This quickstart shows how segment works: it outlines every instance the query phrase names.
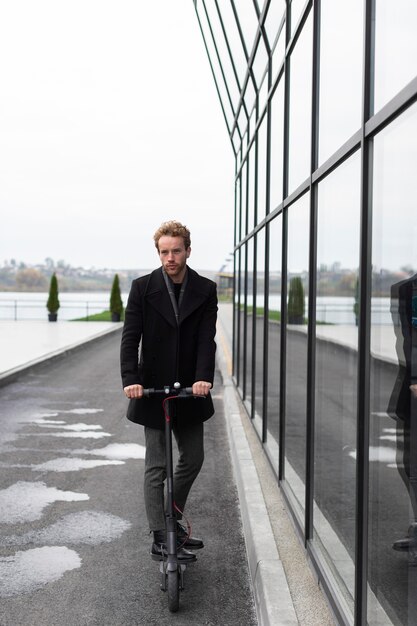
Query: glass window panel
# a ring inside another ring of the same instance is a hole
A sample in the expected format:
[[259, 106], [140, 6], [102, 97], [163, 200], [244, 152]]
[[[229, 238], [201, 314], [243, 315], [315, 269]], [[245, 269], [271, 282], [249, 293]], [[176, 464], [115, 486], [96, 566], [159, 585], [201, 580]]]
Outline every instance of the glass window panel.
[[245, 274], [246, 246], [242, 246], [239, 250], [240, 265], [238, 282], [239, 296], [238, 306], [239, 316], [239, 334], [238, 357], [238, 362], [239, 366], [238, 373], [238, 386], [243, 394], [244, 387], [245, 367], [246, 339], [245, 310], [246, 297], [245, 296], [245, 283], [246, 285]]
[[230, 2], [223, 2], [218, 4], [226, 32], [234, 63], [238, 76], [241, 88], [242, 88], [247, 68], [247, 61], [234, 14]]
[[258, 24], [258, 19], [253, 2], [252, 0], [239, 0], [236, 6], [239, 21], [243, 34], [248, 54], [250, 56], [253, 46]]
[[253, 84], [252, 79], [249, 77], [244, 97], [246, 106], [250, 116], [255, 102], [256, 93]]
[[417, 3], [413, 0], [376, 0], [375, 41], [375, 111], [379, 110], [400, 90], [417, 75]]
[[311, 162], [311, 99], [312, 77], [312, 19], [310, 15], [290, 57], [290, 101], [289, 124], [289, 194], [295, 190], [310, 174]]
[[242, 168], [242, 172], [241, 177], [242, 181], [241, 190], [241, 208], [239, 228], [239, 241], [245, 236], [246, 232], [246, 226], [247, 204], [247, 159]]
[[255, 199], [255, 168], [256, 164], [255, 155], [255, 142], [253, 142], [248, 156], [248, 191], [247, 214], [247, 229], [246, 234], [252, 231], [254, 227], [254, 221], [255, 213], [254, 209]]
[[233, 348], [233, 375], [238, 385], [239, 378], [239, 323], [240, 309], [239, 305], [240, 295], [240, 249], [234, 254], [233, 265], [234, 276], [235, 278], [234, 283], [233, 306], [233, 340], [232, 344]]
[[355, 517], [356, 468], [354, 451], [356, 446], [357, 422], [357, 360], [358, 332], [356, 321], [357, 306], [360, 226], [360, 154], [357, 153], [320, 183], [318, 191], [316, 338], [315, 423], [314, 538], [317, 547], [339, 584], [341, 592], [351, 609], [354, 591]]
[[284, 59], [285, 51], [285, 23], [280, 33], [279, 38], [276, 44], [272, 54], [272, 80], [274, 81], [280, 69]]
[[248, 410], [251, 411], [252, 401], [252, 366], [253, 344], [253, 334], [254, 314], [253, 310], [254, 302], [253, 278], [254, 274], [253, 270], [254, 266], [254, 241], [252, 237], [247, 244], [247, 304], [246, 327], [246, 365], [245, 388], [245, 398]]
[[417, 403], [415, 391], [417, 380], [417, 182], [415, 166], [417, 159], [417, 106], [416, 104], [375, 137], [374, 148], [371, 337], [370, 473], [369, 516], [369, 552], [368, 581], [372, 594], [368, 612], [368, 624], [376, 625], [382, 609], [395, 624], [408, 625], [415, 624], [417, 612], [417, 551], [416, 547], [417, 497]]
[[271, 0], [268, 11], [265, 21], [265, 28], [267, 35], [270, 48], [272, 49], [274, 43], [277, 35], [280, 24], [285, 12], [285, 0]]
[[238, 129], [236, 128], [233, 134], [233, 135], [232, 139], [234, 148], [236, 153], [238, 153], [239, 150], [241, 145], [241, 140], [240, 138]]
[[280, 389], [280, 364], [281, 342], [281, 288], [282, 256], [282, 215], [280, 214], [269, 224], [269, 281], [268, 304], [268, 370], [267, 419], [267, 446], [275, 471], [278, 472], [279, 419]]
[[272, 98], [270, 111], [271, 119], [271, 135], [270, 139], [271, 143], [270, 168], [270, 203], [269, 212], [273, 210], [282, 202], [283, 188], [283, 149], [284, 127], [284, 76], [277, 87]]
[[262, 436], [262, 425], [261, 421], [263, 414], [263, 382], [264, 368], [263, 364], [264, 342], [264, 302], [265, 280], [265, 228], [256, 235], [257, 243], [257, 247], [256, 258], [257, 262], [256, 273], [256, 300], [254, 308], [256, 341], [255, 342], [255, 368], [254, 373], [255, 381], [255, 391], [254, 404], [256, 423], [259, 432]]
[[291, 37], [294, 33], [297, 25], [299, 21], [302, 14], [303, 9], [306, 3], [306, 0], [292, 0], [290, 9], [291, 11]]
[[265, 77], [264, 75], [263, 81], [260, 87], [258, 100], [259, 102], [259, 115], [261, 116], [266, 106], [267, 99], [268, 93], [268, 72], [266, 72]]
[[306, 445], [306, 401], [307, 379], [307, 315], [306, 298], [308, 291], [309, 243], [309, 193], [288, 208], [288, 260], [287, 283], [287, 315], [286, 338], [287, 349], [286, 360], [286, 421], [285, 444], [285, 478], [295, 498], [295, 512], [301, 520], [305, 506], [305, 467]]
[[321, 0], [320, 63], [319, 128], [319, 164], [323, 163], [334, 152], [360, 127], [361, 121], [362, 89], [363, 25], [363, 0], [352, 0], [348, 3], [336, 3], [332, 0]]
[[205, 4], [218, 53], [220, 57], [221, 64], [232, 101], [235, 112], [236, 111], [240, 95], [240, 89], [236, 79], [223, 31], [215, 4], [206, 0]]
[[241, 188], [242, 176], [240, 175], [236, 181], [235, 192], [235, 229], [234, 244], [236, 245], [240, 240], [240, 230], [239, 228], [241, 216]]
[[238, 119], [238, 123], [240, 131], [242, 135], [242, 137], [247, 128], [248, 123], [248, 119], [243, 104], [240, 108]]
[[268, 56], [263, 39], [264, 38], [260, 37], [252, 67], [254, 72], [256, 83], [259, 89], [268, 63]]
[[221, 101], [223, 105], [229, 129], [231, 130], [234, 117], [234, 113], [227, 92], [224, 80], [221, 71], [213, 41], [204, 7], [200, 4], [198, 9], [198, 14], [205, 41], [215, 77], [220, 96]]
[[258, 199], [257, 206], [257, 224], [264, 219], [266, 212], [266, 169], [267, 147], [267, 113], [262, 121], [258, 131], [258, 145], [257, 150], [258, 158], [257, 177], [258, 175], [257, 184]]

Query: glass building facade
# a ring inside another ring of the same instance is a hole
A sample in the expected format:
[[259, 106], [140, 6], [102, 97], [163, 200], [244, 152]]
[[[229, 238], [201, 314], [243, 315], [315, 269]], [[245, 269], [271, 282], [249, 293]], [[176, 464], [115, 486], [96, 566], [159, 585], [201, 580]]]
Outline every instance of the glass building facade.
[[339, 624], [417, 625], [417, 4], [416, 0], [197, 0], [193, 1], [235, 157], [234, 306], [233, 373], [235, 384], [276, 476], [304, 544]]

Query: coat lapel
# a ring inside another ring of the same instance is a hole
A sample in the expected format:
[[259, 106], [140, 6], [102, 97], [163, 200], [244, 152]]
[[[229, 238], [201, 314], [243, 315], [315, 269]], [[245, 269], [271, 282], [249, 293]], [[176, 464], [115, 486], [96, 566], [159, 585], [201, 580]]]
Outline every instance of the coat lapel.
[[164, 317], [169, 324], [175, 328], [177, 327], [175, 315], [167, 288], [166, 287], [162, 273], [162, 267], [152, 272], [145, 297], [147, 302]]
[[199, 280], [199, 276], [195, 271], [188, 267], [188, 283], [187, 283], [181, 308], [179, 314], [179, 320], [180, 324], [187, 317], [205, 301], [207, 294], [201, 290], [201, 281]]

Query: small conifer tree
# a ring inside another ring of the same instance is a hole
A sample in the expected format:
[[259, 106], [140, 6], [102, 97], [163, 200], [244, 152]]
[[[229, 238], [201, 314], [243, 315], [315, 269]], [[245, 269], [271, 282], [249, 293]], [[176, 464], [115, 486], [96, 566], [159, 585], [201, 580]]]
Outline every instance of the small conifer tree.
[[58, 296], [58, 283], [57, 278], [55, 272], [51, 277], [50, 283], [49, 294], [47, 302], [47, 309], [50, 314], [56, 314], [59, 308], [60, 308], [60, 304]]
[[288, 305], [288, 324], [304, 324], [305, 305], [304, 290], [301, 278], [297, 276], [291, 279], [289, 288]]
[[359, 278], [356, 278], [355, 286], [355, 290], [354, 301], [353, 310], [355, 317], [355, 325], [358, 326], [359, 318]]
[[112, 315], [112, 321], [120, 321], [121, 316], [123, 312], [123, 304], [121, 296], [119, 280], [118, 274], [116, 273], [113, 281], [110, 298], [110, 311]]

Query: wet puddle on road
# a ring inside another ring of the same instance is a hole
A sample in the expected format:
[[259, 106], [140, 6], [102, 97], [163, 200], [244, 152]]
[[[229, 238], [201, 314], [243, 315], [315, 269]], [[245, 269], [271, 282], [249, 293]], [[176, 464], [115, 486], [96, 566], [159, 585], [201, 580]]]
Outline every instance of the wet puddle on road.
[[14, 556], [0, 558], [0, 597], [9, 597], [15, 595], [34, 592], [49, 583], [57, 581], [68, 571], [81, 567], [81, 559], [75, 551], [65, 547], [47, 546], [26, 551], [19, 551]]
[[86, 431], [102, 430], [102, 425], [91, 425], [83, 423], [67, 424], [63, 421], [41, 420], [35, 420], [33, 423], [42, 428], [59, 428], [63, 430], [75, 431], [79, 432]]
[[55, 417], [61, 414], [68, 414], [81, 415], [96, 414], [104, 411], [104, 409], [90, 408], [77, 408], [73, 409], [62, 409], [47, 411], [49, 412], [38, 413], [33, 416], [34, 418]]
[[57, 501], [84, 501], [89, 499], [88, 494], [60, 490], [54, 487], [47, 487], [45, 483], [41, 482], [28, 482], [20, 481], [5, 489], [0, 491], [0, 522], [8, 524], [32, 522], [41, 518], [45, 507]]
[[125, 443], [127, 444], [110, 444], [102, 448], [96, 448], [91, 450], [83, 449], [74, 450], [73, 454], [87, 455], [102, 456], [108, 459], [122, 460], [137, 459], [144, 459], [146, 450], [145, 446], [137, 444]]
[[99, 459], [95, 460], [76, 458], [68, 458], [64, 457], [62, 458], [53, 459], [37, 465], [27, 466], [31, 467], [32, 471], [44, 471], [63, 472], [78, 471], [86, 469], [92, 469], [100, 466], [113, 465], [123, 465], [125, 461], [117, 460], [101, 460]]
[[33, 545], [46, 544], [58, 545], [71, 544], [77, 544], [98, 545], [102, 543], [108, 543], [119, 538], [123, 533], [131, 527], [130, 522], [112, 514], [96, 511], [84, 511], [75, 513], [69, 514], [44, 529], [30, 531], [21, 535], [10, 535], [4, 538], [6, 545], [10, 546], [18, 544], [23, 546], [29, 544]]
[[[35, 436], [45, 436], [71, 438], [86, 438], [98, 439], [111, 436], [112, 434], [102, 431], [102, 425], [81, 423], [69, 424], [62, 420], [53, 420], [48, 418], [58, 416], [58, 413], [53, 413], [49, 414], [36, 414], [30, 423], [42, 429], [55, 429], [57, 432], [49, 432], [35, 433]], [[60, 412], [71, 413], [83, 411], [83, 413], [88, 412], [98, 412], [102, 409], [75, 409], [71, 411], [62, 411]]]
[[[69, 548], [65, 544], [97, 545], [118, 539], [131, 526], [131, 522], [106, 512], [86, 510], [66, 515], [46, 527], [19, 534], [3, 535], [2, 544], [9, 547], [29, 547], [27, 551], [18, 551], [14, 555], [0, 558], [0, 598], [35, 592], [49, 583], [57, 581], [67, 572], [81, 567], [81, 559], [77, 552]], [[63, 449], [58, 443], [57, 449], [21, 448], [20, 451], [48, 453], [57, 456], [42, 463], [18, 464], [0, 463], [1, 467], [16, 468], [26, 468], [35, 472], [75, 472], [99, 467], [124, 465], [128, 460], [145, 459], [145, 447], [135, 443], [115, 443], [96, 448]], [[88, 494], [61, 490], [41, 482], [20, 481], [0, 491], [0, 523], [11, 525], [29, 523], [41, 519], [47, 506], [59, 501], [85, 501], [90, 499]], [[38, 438], [85, 439], [97, 440], [113, 436], [97, 424], [88, 424], [83, 422], [71, 423], [59, 418], [63, 415], [95, 415], [104, 409], [75, 408], [76, 409], [39, 412], [29, 420], [25, 420], [24, 426], [32, 426], [32, 432], [19, 432], [19, 439], [30, 437]]]
[[50, 432], [36, 433], [26, 434], [26, 436], [47, 437], [77, 438], [81, 438], [86, 439], [90, 438], [93, 439], [99, 439], [104, 437], [108, 437], [112, 436], [111, 434], [106, 432], [92, 431], [79, 431], [77, 432], [62, 431], [58, 432]]

